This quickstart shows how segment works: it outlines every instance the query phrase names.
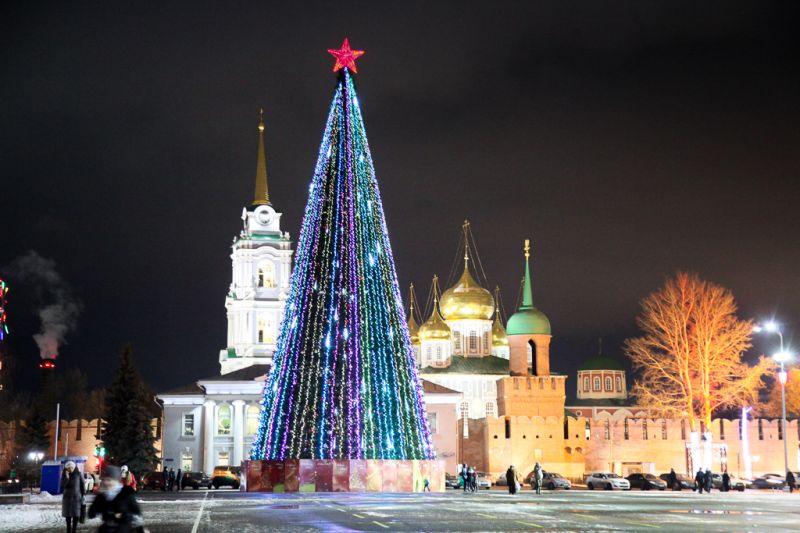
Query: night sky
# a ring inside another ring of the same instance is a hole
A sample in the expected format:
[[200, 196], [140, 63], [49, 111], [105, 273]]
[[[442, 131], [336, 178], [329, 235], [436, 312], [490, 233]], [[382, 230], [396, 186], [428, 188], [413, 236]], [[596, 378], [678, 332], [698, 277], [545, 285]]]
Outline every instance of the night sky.
[[[240, 211], [252, 198], [259, 107], [265, 112], [270, 197], [283, 214], [282, 227], [296, 238], [335, 80], [326, 48], [338, 48], [346, 35], [354, 48], [365, 49], [356, 80], [402, 287], [414, 280], [423, 301], [434, 272], [446, 278], [456, 254], [462, 220], [469, 217], [490, 285], [500, 284], [508, 313], [516, 302], [523, 238], [533, 239], [534, 302], [553, 322], [552, 370], [573, 374], [580, 361], [596, 352], [596, 337], [605, 337], [606, 353], [622, 358], [621, 341], [634, 333], [638, 302], [679, 268], [694, 271], [733, 290], [743, 318], [777, 317], [791, 337], [800, 325], [800, 220], [798, 174], [800, 167], [800, 6], [795, 2], [636, 2], [293, 2], [291, 7], [269, 2], [145, 6], [138, 2], [54, 3], [20, 2], [0, 8], [0, 147], [2, 244], [0, 270], [10, 283], [10, 353], [16, 358], [19, 385], [33, 384], [39, 352], [32, 338], [39, 326], [37, 312], [54, 294], [40, 283], [15, 279], [12, 262], [30, 250], [54, 262], [66, 292], [81, 304], [76, 328], [67, 334], [58, 365], [83, 369], [96, 387], [109, 383], [121, 346], [130, 341], [144, 378], [159, 391], [219, 373], [218, 352], [226, 343], [225, 295], [230, 281], [229, 244], [241, 228]], [[759, 340], [749, 356], [772, 349], [775, 343]]]

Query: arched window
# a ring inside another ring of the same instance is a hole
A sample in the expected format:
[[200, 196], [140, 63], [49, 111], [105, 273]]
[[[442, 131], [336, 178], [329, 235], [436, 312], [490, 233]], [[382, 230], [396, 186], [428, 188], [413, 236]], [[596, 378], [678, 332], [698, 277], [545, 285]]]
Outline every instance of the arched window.
[[260, 410], [259, 406], [255, 405], [248, 405], [246, 411], [246, 429], [247, 435], [255, 435], [257, 431], [258, 427]]
[[267, 260], [263, 260], [258, 264], [257, 275], [257, 286], [263, 288], [271, 288], [275, 287], [275, 271], [274, 262]]
[[231, 405], [223, 404], [217, 408], [217, 435], [229, 435], [231, 432], [231, 424], [232, 414]]
[[605, 380], [605, 390], [609, 392], [613, 391], [612, 385], [612, 381], [611, 377], [606, 377]]
[[469, 351], [473, 353], [477, 351], [478, 349], [478, 339], [477, 332], [473, 330], [471, 332], [470, 330], [469, 341]]
[[494, 417], [495, 415], [495, 405], [493, 401], [488, 401], [490, 402], [486, 402], [486, 416], [489, 417]]
[[588, 392], [590, 391], [589, 378], [590, 377], [586, 376], [583, 379], [583, 392]]
[[621, 378], [620, 376], [616, 376], [615, 380], [616, 382], [616, 391], [618, 392], [622, 392], [622, 383]]
[[454, 349], [458, 352], [460, 352], [462, 348], [461, 345], [461, 334], [458, 330], [453, 332], [454, 345]]
[[257, 342], [271, 344], [275, 342], [275, 323], [273, 315], [270, 313], [263, 313], [258, 315], [257, 328]]
[[594, 377], [593, 382], [593, 390], [596, 391], [600, 391], [601, 389], [601, 378], [599, 377]]

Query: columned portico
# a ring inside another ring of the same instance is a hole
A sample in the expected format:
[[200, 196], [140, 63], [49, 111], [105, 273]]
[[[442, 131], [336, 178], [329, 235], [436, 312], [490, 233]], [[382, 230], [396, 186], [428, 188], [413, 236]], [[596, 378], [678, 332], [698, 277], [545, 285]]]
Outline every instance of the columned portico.
[[216, 402], [208, 399], [203, 405], [204, 409], [204, 421], [203, 425], [204, 437], [204, 449], [203, 460], [204, 472], [209, 473], [213, 472], [214, 464], [214, 436], [215, 432], [214, 421]]
[[234, 408], [233, 425], [233, 440], [234, 444], [233, 449], [233, 465], [240, 465], [243, 459], [244, 415], [244, 408], [245, 402], [241, 400], [236, 400], [232, 402]]

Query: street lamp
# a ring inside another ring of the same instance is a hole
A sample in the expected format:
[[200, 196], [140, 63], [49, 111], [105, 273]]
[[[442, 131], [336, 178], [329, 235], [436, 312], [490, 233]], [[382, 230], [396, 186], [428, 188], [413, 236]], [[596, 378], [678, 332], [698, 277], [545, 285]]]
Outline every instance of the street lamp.
[[792, 358], [792, 354], [784, 348], [784, 342], [782, 333], [778, 324], [772, 320], [761, 325], [757, 324], [752, 328], [755, 333], [764, 332], [778, 334], [780, 342], [780, 350], [772, 356], [774, 360], [780, 364], [780, 369], [778, 376], [781, 387], [782, 418], [781, 423], [784, 453], [785, 472], [789, 472], [788, 457], [787, 431], [786, 426], [787, 422], [785, 394], [785, 386], [788, 376], [784, 365]]

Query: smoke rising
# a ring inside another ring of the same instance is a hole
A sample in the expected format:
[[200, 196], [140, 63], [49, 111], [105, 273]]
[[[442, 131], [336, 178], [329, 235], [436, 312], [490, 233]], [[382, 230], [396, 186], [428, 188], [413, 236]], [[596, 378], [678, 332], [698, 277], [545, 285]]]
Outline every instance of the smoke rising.
[[39, 295], [41, 304], [38, 313], [41, 322], [40, 331], [33, 337], [40, 351], [40, 358], [54, 358], [58, 356], [60, 346], [65, 343], [66, 334], [76, 327], [81, 308], [81, 304], [74, 296], [67, 283], [57, 271], [55, 267], [55, 261], [43, 257], [32, 250], [16, 258], [8, 267], [9, 272], [15, 276], [20, 282], [32, 285]]

